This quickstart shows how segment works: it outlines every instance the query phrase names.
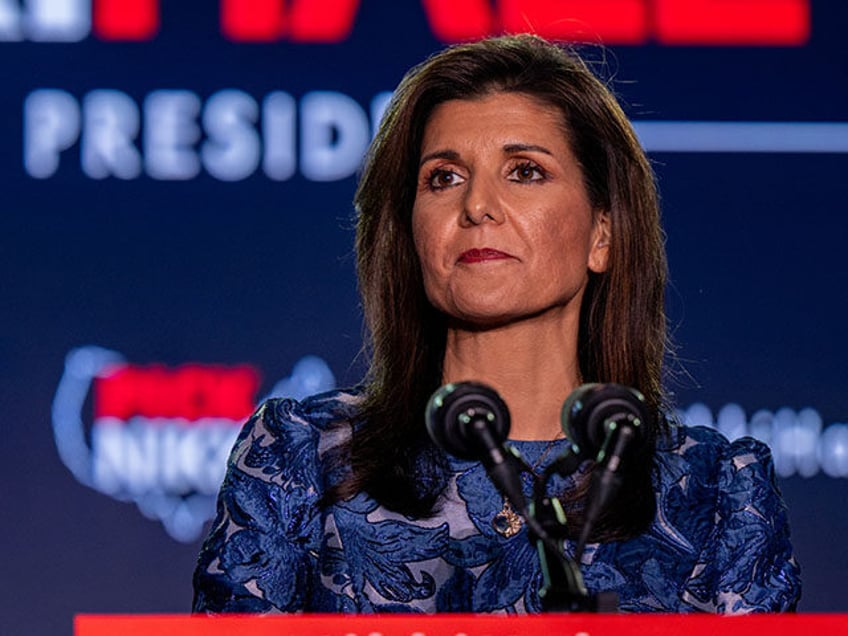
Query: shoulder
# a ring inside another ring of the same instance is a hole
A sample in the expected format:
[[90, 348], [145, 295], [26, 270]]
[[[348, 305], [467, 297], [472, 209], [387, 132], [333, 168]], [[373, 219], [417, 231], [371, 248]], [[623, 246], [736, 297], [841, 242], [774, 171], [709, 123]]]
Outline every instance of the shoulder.
[[672, 526], [686, 537], [691, 550], [697, 552], [716, 538], [716, 530], [727, 526], [726, 521], [734, 519], [733, 523], [780, 525], [786, 521], [786, 510], [776, 482], [770, 449], [763, 443], [748, 436], [731, 441], [715, 429], [704, 427], [675, 426], [671, 431], [671, 436], [663, 440], [657, 450], [655, 484], [661, 523]]
[[271, 433], [285, 433], [287, 428], [307, 427], [318, 433], [327, 432], [342, 423], [349, 423], [356, 419], [361, 401], [358, 391], [351, 389], [337, 389], [308, 397], [300, 401], [290, 398], [269, 398], [260, 405], [251, 420], [261, 420]]
[[244, 425], [239, 435], [230, 458], [230, 469], [248, 474], [266, 482], [282, 482], [291, 478], [314, 483], [317, 478], [318, 466], [325, 454], [343, 445], [349, 438], [358, 413], [359, 395], [355, 390], [335, 390], [312, 396], [300, 401], [289, 398], [270, 398], [262, 403]]
[[683, 469], [690, 474], [717, 481], [725, 481], [732, 478], [741, 471], [760, 473], [763, 478], [773, 479], [773, 473], [771, 453], [766, 444], [751, 437], [744, 437], [731, 441], [717, 430], [702, 426], [673, 425], [667, 435], [663, 437], [657, 447], [657, 459], [661, 468], [671, 469], [676, 473]]
[[704, 427], [677, 426], [658, 450], [657, 459], [660, 478], [660, 505], [669, 520], [689, 538], [698, 555], [684, 592], [686, 602], [697, 608], [725, 613], [742, 613], [754, 611], [783, 611], [794, 607], [800, 593], [800, 579], [789, 536], [788, 513], [777, 483], [770, 451], [767, 445], [750, 437], [729, 440], [716, 430]]
[[359, 405], [361, 401], [359, 394], [354, 390], [334, 390], [308, 397], [301, 401], [290, 398], [270, 398], [264, 401], [243, 427], [242, 435], [258, 431], [271, 437], [310, 437], [316, 439], [323, 436], [333, 436], [351, 427], [358, 417]]
[[310, 574], [315, 567], [314, 557], [320, 549], [323, 537], [320, 501], [328, 473], [337, 466], [329, 452], [347, 439], [358, 410], [356, 392], [333, 391], [299, 401], [275, 398], [264, 401], [243, 426], [230, 457], [227, 472], [219, 493], [217, 517], [201, 550], [195, 572], [195, 611], [220, 612], [292, 611], [303, 608], [308, 601]]

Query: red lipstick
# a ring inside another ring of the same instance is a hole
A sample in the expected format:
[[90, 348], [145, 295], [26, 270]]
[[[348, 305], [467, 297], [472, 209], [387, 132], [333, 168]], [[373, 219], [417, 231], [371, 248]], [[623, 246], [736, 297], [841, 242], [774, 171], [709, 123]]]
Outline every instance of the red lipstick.
[[466, 251], [461, 254], [456, 262], [461, 263], [474, 263], [493, 260], [508, 259], [513, 257], [508, 254], [495, 249], [487, 248], [479, 249], [475, 248]]

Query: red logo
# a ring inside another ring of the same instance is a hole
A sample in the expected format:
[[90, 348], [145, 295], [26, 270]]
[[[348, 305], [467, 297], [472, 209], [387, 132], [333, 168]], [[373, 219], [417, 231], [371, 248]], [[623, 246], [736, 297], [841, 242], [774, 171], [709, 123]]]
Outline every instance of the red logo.
[[155, 37], [159, 29], [160, 23], [160, 13], [159, 0], [93, 0], [92, 13], [93, 32], [96, 37], [105, 40], [149, 40]]
[[187, 364], [176, 368], [168, 368], [163, 365], [142, 366], [125, 364], [106, 369], [94, 379], [94, 421], [104, 418], [115, 418], [124, 422], [135, 416], [150, 418], [181, 418], [194, 423], [205, 418], [222, 418], [237, 423], [247, 418], [255, 408], [255, 399], [259, 384], [259, 373], [252, 367], [246, 365], [231, 367], [216, 365]]
[[[447, 44], [507, 32], [533, 32], [552, 39], [598, 41], [608, 44], [642, 45], [651, 42], [667, 45], [801, 46], [810, 39], [812, 0], [495, 0], [422, 0], [423, 10], [433, 35]], [[0, 17], [0, 40], [78, 41], [90, 34], [107, 41], [142, 41], [154, 39], [161, 28], [161, 0], [54, 0], [50, 2], [25, 2], [23, 8], [7, 7]], [[220, 32], [228, 39], [240, 42], [264, 42], [337, 43], [348, 39], [355, 25], [361, 0], [219, 0]]]
[[[651, 41], [675, 45], [802, 45], [808, 41], [810, 32], [810, 0], [499, 0], [493, 4], [488, 0], [421, 0], [433, 35], [447, 43], [477, 39], [498, 33], [534, 32], [547, 38], [601, 41], [608, 44], [643, 44]], [[221, 29], [225, 36], [235, 41], [269, 41], [285, 39], [300, 42], [340, 42], [348, 37], [354, 25], [360, 0], [221, 0]]]

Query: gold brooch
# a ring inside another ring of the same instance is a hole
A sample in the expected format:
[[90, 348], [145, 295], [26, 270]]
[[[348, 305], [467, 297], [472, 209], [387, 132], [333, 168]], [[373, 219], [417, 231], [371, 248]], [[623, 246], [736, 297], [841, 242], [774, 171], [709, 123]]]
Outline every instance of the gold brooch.
[[506, 538], [510, 538], [520, 531], [524, 523], [522, 518], [512, 507], [508, 500], [504, 497], [504, 504], [502, 510], [497, 513], [492, 520], [492, 526], [497, 533]]

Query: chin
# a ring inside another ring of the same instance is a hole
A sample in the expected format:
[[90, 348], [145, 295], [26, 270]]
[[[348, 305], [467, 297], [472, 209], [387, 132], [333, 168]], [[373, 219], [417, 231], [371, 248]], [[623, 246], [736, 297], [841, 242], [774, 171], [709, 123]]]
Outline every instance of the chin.
[[448, 322], [449, 326], [469, 330], [486, 330], [500, 327], [523, 320], [525, 318], [535, 314], [528, 314], [524, 312], [513, 312], [505, 311], [501, 308], [498, 310], [486, 310], [478, 309], [471, 311], [457, 311], [448, 313]]
[[498, 306], [478, 306], [471, 308], [454, 309], [450, 311], [443, 311], [448, 317], [448, 327], [457, 328], [472, 331], [490, 330], [526, 321], [531, 321], [547, 315], [552, 318], [560, 313], [564, 306], [560, 304], [505, 309], [503, 303]]

